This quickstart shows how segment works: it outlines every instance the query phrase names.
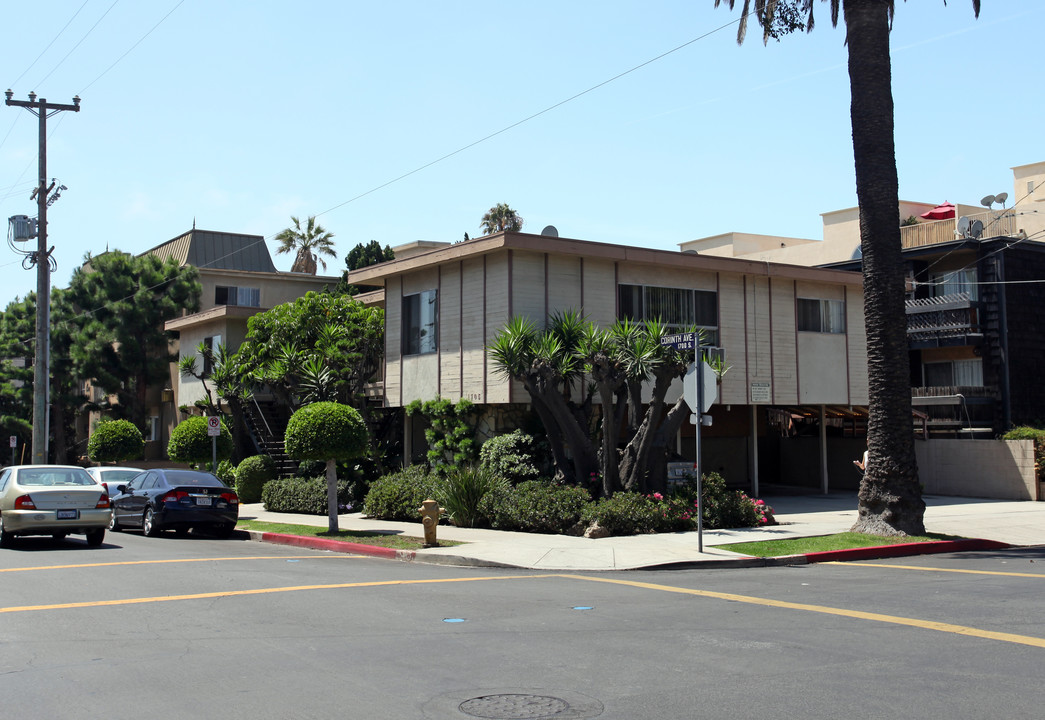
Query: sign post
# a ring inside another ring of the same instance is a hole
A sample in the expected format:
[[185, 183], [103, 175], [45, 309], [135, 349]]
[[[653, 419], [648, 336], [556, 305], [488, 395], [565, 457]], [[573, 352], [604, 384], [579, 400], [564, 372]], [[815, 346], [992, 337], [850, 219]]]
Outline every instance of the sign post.
[[221, 429], [220, 420], [219, 416], [208, 416], [207, 434], [212, 438], [212, 472], [217, 473], [217, 452], [216, 448], [217, 444], [217, 439], [220, 435]]
[[16, 455], [16, 451], [18, 443], [18, 439], [16, 435], [11, 435], [10, 438], [11, 460], [11, 465], [15, 465], [17, 459]]

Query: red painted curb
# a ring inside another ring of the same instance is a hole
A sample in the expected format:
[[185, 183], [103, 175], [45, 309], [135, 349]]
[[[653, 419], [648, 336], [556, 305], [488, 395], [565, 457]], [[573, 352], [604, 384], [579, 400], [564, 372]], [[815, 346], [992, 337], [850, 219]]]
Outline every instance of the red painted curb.
[[389, 559], [398, 559], [408, 561], [413, 560], [416, 553], [412, 551], [395, 549], [323, 538], [297, 536], [284, 534], [264, 532], [259, 534], [261, 541], [306, 548], [337, 552], [362, 554]]
[[864, 560], [954, 552], [988, 550], [1010, 548], [1009, 544], [997, 541], [978, 539], [969, 539], [965, 540], [907, 543], [811, 553], [804, 555], [809, 563], [846, 560]]

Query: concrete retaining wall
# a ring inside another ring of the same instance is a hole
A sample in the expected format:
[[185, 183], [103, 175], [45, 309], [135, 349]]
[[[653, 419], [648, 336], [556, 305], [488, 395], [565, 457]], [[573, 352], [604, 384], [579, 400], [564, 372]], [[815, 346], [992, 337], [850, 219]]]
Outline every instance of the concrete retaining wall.
[[1039, 487], [1035, 475], [1033, 442], [1029, 440], [969, 440], [932, 439], [915, 443], [919, 475], [925, 494], [977, 497], [1012, 500], [1039, 500]]

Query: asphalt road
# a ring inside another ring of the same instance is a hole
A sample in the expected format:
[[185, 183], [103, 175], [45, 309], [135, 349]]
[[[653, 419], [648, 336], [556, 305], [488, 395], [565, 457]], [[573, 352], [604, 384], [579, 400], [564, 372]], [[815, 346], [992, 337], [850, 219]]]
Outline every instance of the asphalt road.
[[21, 539], [17, 549], [0, 551], [0, 718], [358, 718], [362, 719], [573, 718], [1041, 718], [1045, 701], [1039, 674], [1045, 660], [1045, 548], [885, 561], [775, 568], [569, 574], [452, 568], [315, 552], [245, 541], [110, 534], [102, 548], [88, 549], [81, 540]]

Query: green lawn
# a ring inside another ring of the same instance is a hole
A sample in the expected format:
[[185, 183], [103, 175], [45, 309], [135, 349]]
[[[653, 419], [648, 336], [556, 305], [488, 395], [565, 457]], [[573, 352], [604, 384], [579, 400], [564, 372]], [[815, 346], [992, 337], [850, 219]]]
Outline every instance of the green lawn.
[[963, 539], [959, 537], [937, 534], [924, 536], [886, 537], [859, 533], [846, 532], [832, 535], [719, 545], [718, 548], [747, 555], [761, 557], [771, 557], [896, 544]]
[[[385, 533], [369, 533], [362, 531], [341, 530], [337, 533], [329, 533], [325, 527], [267, 522], [252, 520], [239, 520], [236, 529], [275, 533], [299, 536], [325, 538], [396, 549], [413, 550], [423, 548], [423, 538]], [[438, 546], [455, 546], [463, 543], [440, 540]]]

